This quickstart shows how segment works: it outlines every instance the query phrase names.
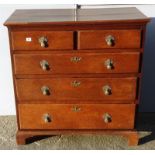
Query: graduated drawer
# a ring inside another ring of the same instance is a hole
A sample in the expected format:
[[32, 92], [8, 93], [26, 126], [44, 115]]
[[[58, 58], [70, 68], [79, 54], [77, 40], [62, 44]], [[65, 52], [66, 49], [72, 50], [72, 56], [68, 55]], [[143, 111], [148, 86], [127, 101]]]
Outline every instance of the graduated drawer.
[[80, 53], [52, 54], [14, 54], [14, 57], [13, 55], [14, 60], [15, 74], [59, 74], [90, 73], [134, 73], [138, 72], [139, 67], [139, 63], [140, 53], [136, 52], [123, 52], [121, 53], [118, 52], [114, 53]]
[[79, 31], [78, 34], [78, 49], [94, 49], [111, 48], [140, 48], [141, 42], [141, 30], [94, 30], [90, 31]]
[[19, 119], [20, 129], [133, 129], [134, 125], [135, 109], [135, 105], [133, 104], [44, 104], [18, 104]]
[[34, 100], [40, 100], [44, 101], [49, 100], [134, 100], [136, 95], [136, 85], [137, 79], [135, 78], [52, 78], [48, 79], [16, 79], [16, 84], [17, 100], [21, 101], [23, 100], [27, 101]]
[[13, 50], [52, 50], [69, 49], [73, 49], [73, 32], [71, 31], [13, 31], [12, 33], [11, 31], [12, 45]]

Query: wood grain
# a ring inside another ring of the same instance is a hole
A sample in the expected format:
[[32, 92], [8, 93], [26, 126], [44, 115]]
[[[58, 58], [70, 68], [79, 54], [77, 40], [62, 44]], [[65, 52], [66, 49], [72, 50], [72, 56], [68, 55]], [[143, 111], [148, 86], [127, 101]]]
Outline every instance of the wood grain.
[[[134, 117], [135, 105], [129, 104], [110, 104], [106, 105], [106, 104], [93, 105], [87, 104], [78, 105], [72, 104], [74, 105], [68, 104], [69, 105], [51, 104], [45, 105], [41, 104], [35, 105], [37, 104], [21, 104], [17, 106], [19, 106], [20, 128], [21, 129], [132, 129], [134, 126]], [[110, 114], [112, 118], [111, 122], [107, 123], [105, 123], [103, 118], [105, 113], [106, 113]], [[49, 114], [51, 118], [51, 122], [47, 123], [45, 123], [43, 118], [44, 114]], [[71, 109], [75, 107], [73, 106], [77, 106], [81, 110], [76, 112]]]
[[20, 25], [21, 26], [25, 25], [30, 26], [43, 24], [41, 25], [51, 25], [58, 24], [56, 25], [77, 24], [82, 24], [83, 22], [88, 23], [96, 22], [103, 23], [108, 24], [106, 23], [124, 22], [124, 21], [128, 23], [141, 22], [145, 22], [149, 21], [149, 18], [147, 17], [136, 8], [134, 7], [127, 7], [125, 8], [111, 8], [91, 9], [78, 9], [77, 12], [76, 16], [75, 14], [75, 10], [73, 9], [45, 9], [40, 9], [30, 10], [32, 9], [24, 10], [16, 10], [8, 19], [5, 23], [6, 26], [16, 26]]
[[[92, 74], [99, 73], [138, 73], [139, 69], [139, 64], [140, 54], [136, 52], [137, 53], [126, 53], [128, 52], [120, 53], [116, 53], [118, 52], [112, 53], [93, 53], [93, 50], [92, 53], [66, 53], [56, 54], [58, 53], [50, 54], [14, 54], [14, 58], [15, 74], [53, 74], [51, 75], [60, 74], [79, 74], [94, 73]], [[40, 64], [41, 60], [42, 61], [45, 60], [48, 62], [49, 66], [47, 70], [43, 70]], [[113, 61], [112, 68], [113, 69], [107, 69], [105, 62], [109, 59]], [[80, 60], [77, 62], [72, 60], [76, 58]]]
[[[93, 31], [79, 31], [78, 34], [78, 49], [94, 49], [111, 48], [140, 48], [141, 38], [141, 30], [100, 30], [96, 31], [91, 30]], [[114, 45], [112, 46], [108, 46], [106, 42], [106, 37], [110, 35], [113, 36], [115, 40], [114, 41]]]
[[[73, 32], [71, 31], [23, 31], [14, 31], [11, 33], [12, 41], [12, 46], [13, 50], [51, 50], [73, 49]], [[41, 37], [46, 37], [48, 40], [47, 47], [41, 47], [40, 43], [39, 42], [39, 38]], [[26, 38], [31, 38], [32, 41], [28, 42], [27, 43]]]
[[[28, 101], [35, 100], [43, 100], [41, 101], [50, 100], [101, 100], [134, 100], [136, 95], [136, 82], [137, 82], [136, 78], [55, 78], [47, 79], [49, 78], [45, 79], [17, 79], [16, 82], [17, 99], [20, 101], [24, 100]], [[111, 88], [111, 95], [105, 95], [103, 90], [104, 89], [102, 88], [108, 84]], [[50, 94], [48, 95], [43, 95], [41, 89], [43, 86], [47, 86], [50, 90]], [[76, 81], [80, 83], [80, 85], [76, 87], [72, 86], [72, 82]]]

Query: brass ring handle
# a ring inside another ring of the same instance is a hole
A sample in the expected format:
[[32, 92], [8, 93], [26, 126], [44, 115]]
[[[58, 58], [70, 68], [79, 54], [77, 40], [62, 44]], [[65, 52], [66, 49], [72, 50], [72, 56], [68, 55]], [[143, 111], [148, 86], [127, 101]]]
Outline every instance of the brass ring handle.
[[112, 94], [112, 90], [110, 86], [108, 85], [104, 85], [106, 86], [102, 86], [104, 87], [102, 88], [105, 95], [111, 95]]
[[47, 71], [49, 69], [49, 65], [48, 61], [44, 60], [42, 60], [41, 62], [40, 60], [40, 65], [42, 69], [42, 70]]
[[47, 113], [43, 115], [43, 119], [45, 123], [48, 123], [52, 121], [51, 116]]
[[77, 80], [73, 81], [72, 80], [71, 85], [74, 87], [78, 87], [82, 84], [81, 83], [80, 81], [75, 81]]
[[110, 114], [106, 113], [103, 115], [103, 119], [105, 123], [110, 123], [112, 120], [112, 118]]
[[80, 61], [81, 61], [82, 58], [80, 57], [75, 57], [77, 56], [73, 57], [70, 58], [71, 62], [76, 62], [76, 63]]
[[47, 86], [43, 86], [41, 89], [43, 95], [47, 96], [50, 95], [50, 90]]
[[111, 59], [107, 59], [105, 62], [105, 65], [108, 70], [110, 70], [114, 68], [113, 61]]
[[114, 44], [115, 38], [111, 35], [107, 35], [109, 36], [106, 36], [105, 40], [108, 46], [113, 46]]
[[43, 36], [38, 39], [38, 40], [40, 44], [40, 46], [44, 48], [47, 47], [48, 41], [49, 40], [45, 37]]
[[73, 112], [78, 112], [82, 109], [81, 108], [77, 106], [73, 106], [72, 109]]

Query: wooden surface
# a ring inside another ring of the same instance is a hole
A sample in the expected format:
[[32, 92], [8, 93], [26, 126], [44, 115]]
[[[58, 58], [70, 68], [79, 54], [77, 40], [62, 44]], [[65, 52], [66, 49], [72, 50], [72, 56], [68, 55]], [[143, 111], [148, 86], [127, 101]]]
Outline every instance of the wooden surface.
[[[73, 49], [73, 32], [71, 31], [23, 31], [25, 32], [20, 31], [22, 32], [13, 32], [11, 33], [12, 41], [12, 46], [13, 50], [52, 50], [57, 49], [61, 50], [66, 49]], [[46, 37], [48, 41], [47, 42], [47, 46], [42, 48], [39, 42], [39, 38], [41, 37]], [[31, 40], [30, 42], [26, 41], [27, 38], [31, 38]]]
[[78, 9], [77, 12], [76, 16], [75, 14], [75, 10], [73, 9], [49, 9], [43, 10], [45, 9], [36, 10], [38, 9], [32, 10], [16, 10], [8, 19], [5, 23], [5, 25], [9, 26], [14, 25], [32, 25], [36, 23], [39, 24], [47, 24], [45, 23], [52, 24], [69, 24], [75, 23], [73, 24], [85, 22], [90, 23], [93, 21], [103, 22], [107, 23], [108, 22], [114, 22], [121, 21], [132, 22], [137, 20], [140, 22], [145, 22], [149, 20], [146, 16], [137, 9], [133, 7], [128, 7], [126, 8], [114, 8], [94, 9]]
[[[38, 31], [30, 30], [28, 31], [15, 31], [11, 33], [12, 41], [12, 46], [13, 50], [55, 50], [72, 49], [76, 47], [79, 49], [92, 49], [113, 48], [132, 48], [140, 48], [141, 44], [141, 30], [104, 30], [100, 31], [95, 30], [95, 31], [91, 30], [83, 31], [78, 31], [75, 33], [72, 31], [48, 31], [46, 30], [42, 31]], [[113, 36], [115, 40], [114, 41], [114, 45], [112, 46], [108, 46], [106, 41], [106, 37], [110, 35]], [[46, 47], [41, 47], [40, 43], [38, 41], [40, 37], [46, 37], [48, 41]], [[32, 41], [27, 41], [25, 40], [29, 38]]]
[[[140, 48], [141, 42], [141, 31], [139, 30], [104, 30], [96, 31], [91, 30], [93, 31], [79, 31], [78, 34], [78, 49], [94, 49], [111, 48]], [[112, 46], [108, 46], [106, 42], [106, 37], [109, 36], [109, 35], [114, 37], [114, 45]]]
[[[17, 132], [16, 136], [17, 144], [19, 145], [23, 145], [31, 143], [35, 141], [37, 136], [41, 136], [44, 135], [43, 138], [45, 138], [47, 136], [59, 135], [64, 134], [82, 134], [95, 135], [93, 134], [108, 135], [121, 136], [125, 138], [127, 138], [129, 147], [130, 146], [134, 146], [138, 145], [139, 137], [138, 132], [133, 130], [99, 130], [99, 128], [96, 132], [96, 130], [86, 130], [82, 129], [84, 130], [49, 130], [44, 131], [38, 130], [29, 130], [25, 131], [21, 130]], [[32, 140], [29, 140], [30, 139]]]
[[[131, 104], [99, 104], [80, 104], [72, 104], [74, 105], [68, 104], [36, 104], [19, 104], [20, 129], [132, 129], [134, 125], [134, 121], [135, 105]], [[44, 114], [49, 114], [51, 118], [51, 122], [47, 123], [45, 123], [43, 118]], [[108, 113], [111, 117], [111, 122], [107, 123], [104, 122], [104, 114], [105, 114]], [[74, 107], [76, 107], [80, 109], [79, 111], [73, 111]], [[128, 115], [125, 114], [127, 113]]]
[[[34, 74], [45, 75], [49, 74], [53, 75], [58, 74], [85, 74], [90, 73], [94, 74], [105, 73], [138, 73], [139, 69], [139, 65], [140, 53], [136, 52], [125, 52], [125, 51], [121, 53], [115, 51], [111, 53], [107, 51], [95, 53], [92, 50], [92, 53], [79, 53], [70, 52], [72, 53], [67, 52], [55, 53], [52, 54], [51, 52], [47, 54], [40, 53], [40, 54], [22, 54], [22, 50], [20, 54], [14, 54], [14, 58], [15, 74], [18, 75], [27, 74], [31, 75]], [[49, 63], [49, 67], [47, 70], [43, 70], [40, 64], [41, 60], [45, 60]], [[113, 61], [113, 65], [112, 69], [107, 69], [105, 62], [109, 59]], [[81, 59], [77, 62], [72, 61], [73, 58], [78, 58]], [[36, 53], [36, 51], [32, 52]]]
[[[17, 98], [19, 101], [24, 100], [30, 101], [33, 100], [43, 100], [41, 101], [50, 100], [134, 100], [136, 95], [136, 78], [52, 78], [50, 79], [20, 79], [16, 80], [16, 84]], [[109, 85], [111, 88], [111, 95], [105, 95], [103, 89], [104, 85]], [[47, 95], [43, 95], [41, 89], [43, 86], [47, 86], [50, 90], [50, 94], [46, 96]], [[80, 85], [76, 87], [71, 84], [75, 81], [80, 82]]]

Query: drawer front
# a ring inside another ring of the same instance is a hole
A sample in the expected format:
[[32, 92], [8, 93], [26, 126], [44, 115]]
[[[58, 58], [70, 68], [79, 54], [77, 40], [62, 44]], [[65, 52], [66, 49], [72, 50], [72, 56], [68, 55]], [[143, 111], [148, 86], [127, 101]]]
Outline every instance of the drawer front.
[[134, 125], [135, 108], [135, 104], [107, 104], [109, 105], [103, 104], [50, 104], [45, 104], [47, 105], [39, 104], [18, 104], [19, 118], [20, 129], [133, 129]]
[[136, 95], [136, 82], [137, 82], [136, 78], [52, 78], [50, 79], [17, 79], [16, 82], [17, 99], [21, 101], [22, 100], [26, 100], [24, 101], [31, 100], [63, 100], [134, 100]]
[[138, 52], [128, 52], [130, 53], [124, 52], [126, 53], [79, 53], [73, 54], [75, 53], [65, 54], [14, 54], [14, 58], [15, 74], [59, 74], [90, 73], [134, 73], [138, 72], [139, 66], [139, 57], [140, 57]]
[[71, 31], [23, 31], [17, 32], [19, 31], [13, 31], [12, 33], [11, 31], [12, 42], [12, 46], [13, 50], [52, 50], [69, 49], [73, 49], [73, 32]]
[[94, 49], [111, 48], [140, 48], [141, 40], [141, 31], [139, 30], [104, 30], [100, 31], [101, 30], [97, 31], [79, 31], [78, 34], [78, 49]]

